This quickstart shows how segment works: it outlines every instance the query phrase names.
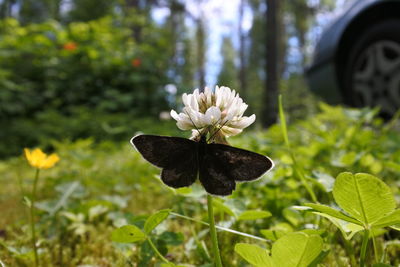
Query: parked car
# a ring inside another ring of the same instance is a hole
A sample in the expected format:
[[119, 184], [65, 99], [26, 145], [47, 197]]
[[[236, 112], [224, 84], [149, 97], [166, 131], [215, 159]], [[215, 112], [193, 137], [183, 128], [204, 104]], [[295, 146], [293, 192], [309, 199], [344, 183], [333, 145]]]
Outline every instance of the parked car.
[[400, 107], [400, 0], [361, 0], [351, 2], [324, 31], [315, 49], [312, 65], [306, 71], [307, 78], [312, 91], [321, 96], [329, 103], [333, 104], [344, 103], [353, 107], [372, 106], [380, 106], [383, 117], [391, 117]]

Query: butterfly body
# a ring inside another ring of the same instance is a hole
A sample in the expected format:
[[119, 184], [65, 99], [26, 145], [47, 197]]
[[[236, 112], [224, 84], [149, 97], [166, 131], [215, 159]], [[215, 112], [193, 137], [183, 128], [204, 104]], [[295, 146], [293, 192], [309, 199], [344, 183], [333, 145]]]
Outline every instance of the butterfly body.
[[144, 158], [157, 167], [162, 168], [161, 177], [162, 181], [167, 185], [174, 188], [186, 187], [192, 185], [198, 178], [208, 193], [221, 196], [230, 195], [235, 188], [236, 182], [254, 180], [258, 178], [273, 167], [273, 162], [268, 157], [249, 151], [222, 144], [207, 143], [206, 139], [203, 135], [199, 141], [195, 141], [183, 138], [152, 135], [138, 135], [131, 139], [132, 145], [141, 153]]

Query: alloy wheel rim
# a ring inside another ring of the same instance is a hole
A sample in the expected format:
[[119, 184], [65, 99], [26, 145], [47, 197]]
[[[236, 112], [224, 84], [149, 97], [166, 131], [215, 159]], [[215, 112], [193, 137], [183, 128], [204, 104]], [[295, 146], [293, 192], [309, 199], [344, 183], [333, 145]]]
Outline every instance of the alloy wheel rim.
[[364, 50], [358, 58], [355, 65], [355, 70], [352, 76], [352, 88], [355, 94], [355, 102], [357, 106], [379, 106], [383, 114], [394, 114], [400, 107], [400, 43], [389, 40], [381, 40], [373, 43]]

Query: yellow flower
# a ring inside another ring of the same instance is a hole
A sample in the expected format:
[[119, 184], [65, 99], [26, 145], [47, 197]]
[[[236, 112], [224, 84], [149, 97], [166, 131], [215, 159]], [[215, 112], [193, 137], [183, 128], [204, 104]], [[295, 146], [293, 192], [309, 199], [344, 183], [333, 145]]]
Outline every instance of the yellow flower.
[[41, 149], [35, 149], [32, 151], [26, 148], [24, 150], [25, 156], [27, 160], [31, 166], [40, 169], [47, 169], [52, 167], [60, 160], [58, 156], [55, 154], [48, 155], [44, 153]]

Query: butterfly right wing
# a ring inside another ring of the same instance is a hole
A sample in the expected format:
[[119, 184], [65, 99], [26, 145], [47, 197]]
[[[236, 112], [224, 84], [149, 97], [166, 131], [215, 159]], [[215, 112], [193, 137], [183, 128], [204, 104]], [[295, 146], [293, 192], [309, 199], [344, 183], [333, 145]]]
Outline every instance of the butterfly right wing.
[[151, 135], [139, 135], [132, 138], [131, 141], [132, 145], [138, 150], [147, 161], [160, 168], [163, 168], [161, 175], [162, 181], [168, 186], [176, 188], [188, 186], [194, 183], [197, 177], [198, 166], [197, 153], [197, 143], [188, 139], [176, 137], [172, 137]]
[[256, 179], [260, 177], [265, 173], [273, 168], [274, 164], [271, 159], [263, 155], [250, 151], [226, 145], [222, 144], [209, 144], [207, 147], [207, 154], [214, 159], [214, 161], [219, 163], [220, 165], [225, 166], [228, 172], [230, 177], [235, 181], [251, 181]]
[[273, 167], [273, 162], [268, 157], [249, 151], [221, 144], [207, 144], [199, 170], [199, 179], [208, 193], [221, 196], [230, 195], [235, 188], [235, 181], [250, 181], [258, 178]]

